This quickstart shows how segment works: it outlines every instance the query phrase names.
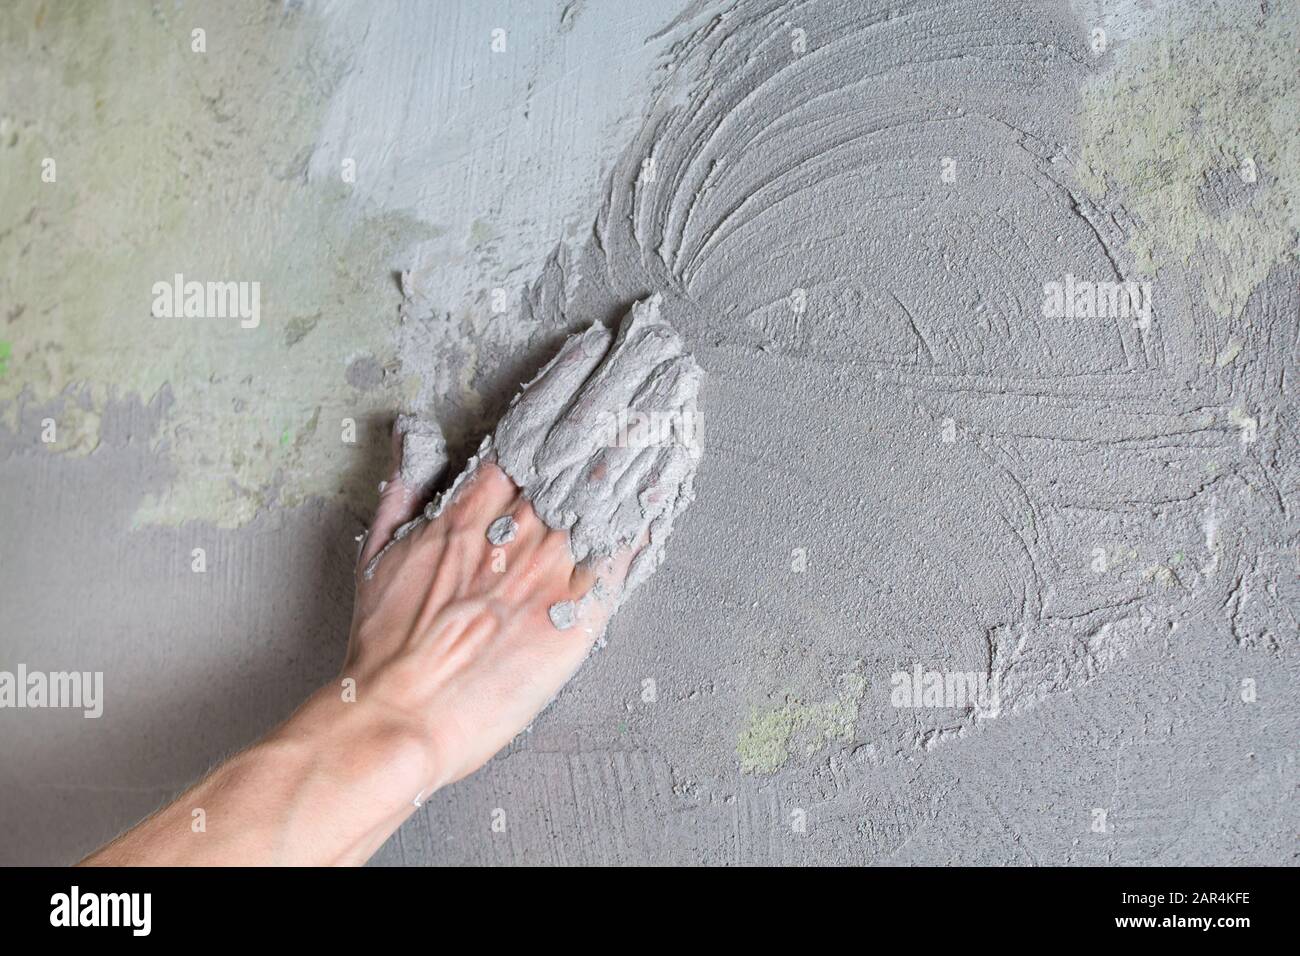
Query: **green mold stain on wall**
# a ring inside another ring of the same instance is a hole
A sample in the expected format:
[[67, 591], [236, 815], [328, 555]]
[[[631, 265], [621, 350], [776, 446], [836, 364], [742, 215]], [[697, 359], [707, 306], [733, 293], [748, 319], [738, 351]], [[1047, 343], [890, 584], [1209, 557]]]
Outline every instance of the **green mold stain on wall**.
[[812, 755], [826, 745], [835, 742], [847, 743], [853, 740], [861, 700], [867, 690], [867, 682], [860, 674], [841, 674], [837, 682], [838, 696], [825, 700], [809, 702], [789, 697], [782, 706], [764, 711], [754, 710], [738, 740], [736, 750], [742, 772], [753, 774], [770, 774], [782, 767], [797, 750]]
[[1133, 41], [1117, 49], [1117, 64], [1086, 87], [1081, 118], [1082, 157], [1078, 172], [1082, 187], [1098, 199], [1117, 188], [1120, 200], [1138, 222], [1128, 245], [1140, 273], [1151, 275], [1171, 261], [1187, 268], [1197, 254], [1211, 254], [1211, 268], [1199, 269], [1208, 303], [1223, 318], [1239, 316], [1250, 293], [1275, 265], [1296, 258], [1300, 221], [1300, 93], [1296, 81], [1297, 48], [1300, 43], [1300, 7], [1279, 3], [1259, 29], [1204, 29], [1173, 37]]
[[[174, 468], [171, 486], [142, 502], [137, 523], [175, 523], [196, 518], [229, 528], [247, 522], [264, 506], [293, 506], [315, 496], [368, 503], [389, 445], [378, 424], [412, 395], [411, 385], [389, 378], [376, 387], [355, 388], [346, 382], [347, 363], [364, 354], [392, 366], [400, 295], [391, 275], [404, 250], [434, 233], [425, 223], [361, 208], [342, 179], [311, 182], [306, 173], [321, 115], [347, 63], [310, 12], [255, 0], [198, 7], [126, 3], [18, 2], [0, 20], [0, 227], [0, 316], [9, 350], [0, 375], [0, 415], [9, 428], [18, 428], [18, 402], [55, 403], [75, 388], [77, 400], [63, 400], [56, 452], [89, 453], [99, 444], [99, 417], [108, 401], [134, 395], [147, 402], [168, 388], [171, 396], [153, 446]], [[152, 314], [153, 286], [180, 273], [187, 281], [260, 283], [260, 326], [242, 329], [238, 318], [157, 318]], [[357, 444], [344, 442], [344, 419], [356, 422]], [[206, 52], [191, 49], [195, 28], [205, 30]]]

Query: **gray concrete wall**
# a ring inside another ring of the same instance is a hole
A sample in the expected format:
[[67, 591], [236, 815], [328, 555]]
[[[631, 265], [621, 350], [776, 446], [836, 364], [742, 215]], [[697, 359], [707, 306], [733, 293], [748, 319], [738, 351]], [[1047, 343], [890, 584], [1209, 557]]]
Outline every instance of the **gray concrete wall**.
[[[665, 566], [624, 606], [601, 649], [531, 729], [479, 773], [429, 800], [376, 856], [377, 864], [502, 863], [1288, 864], [1295, 858], [1297, 560], [1295, 363], [1300, 309], [1296, 8], [1250, 2], [573, 3], [15, 4], [0, 31], [0, 669], [103, 671], [104, 714], [0, 708], [0, 863], [65, 863], [90, 850], [282, 718], [339, 667], [346, 641], [355, 539], [374, 503], [387, 423], [399, 409], [434, 415], [463, 455], [565, 333], [655, 291], [704, 366], [705, 461]], [[151, 316], [153, 283], [186, 277], [260, 282], [260, 323]], [[1052, 310], [1052, 284], [1068, 280], [1074, 303], [1098, 301], [1076, 283], [1135, 284], [1139, 314]], [[974, 702], [908, 699], [915, 674], [974, 675], [997, 694]]]

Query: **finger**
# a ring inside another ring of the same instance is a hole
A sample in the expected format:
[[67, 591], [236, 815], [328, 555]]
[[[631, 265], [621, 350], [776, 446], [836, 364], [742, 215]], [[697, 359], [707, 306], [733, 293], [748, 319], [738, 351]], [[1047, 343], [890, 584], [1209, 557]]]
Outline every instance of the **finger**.
[[402, 456], [404, 433], [400, 430], [399, 423], [395, 423], [391, 437], [391, 453], [393, 465], [389, 478], [380, 484], [380, 499], [375, 518], [366, 536], [358, 561], [358, 569], [364, 569], [391, 539], [396, 529], [416, 516], [423, 504], [418, 496], [402, 482]]
[[571, 588], [581, 594], [591, 591], [599, 581], [602, 586], [601, 590], [615, 604], [621, 595], [632, 564], [644, 551], [651, 539], [648, 525], [642, 531], [637, 541], [633, 546], [621, 549], [612, 556], [585, 562], [576, 567], [571, 578]]
[[530, 503], [521, 497], [519, 507], [514, 514], [520, 520], [516, 539], [504, 546], [493, 547], [485, 558], [500, 577], [496, 590], [504, 600], [518, 604], [550, 603], [562, 598], [574, 563], [568, 547], [566, 532], [550, 530], [536, 515]]
[[531, 502], [521, 494], [512, 512], [512, 516], [516, 529], [516, 537], [511, 548], [517, 555], [535, 551], [551, 530], [537, 514]]
[[490, 563], [493, 570], [503, 574], [512, 564], [530, 561], [536, 557], [541, 543], [551, 531], [538, 516], [528, 500], [520, 493], [502, 513], [490, 521], [484, 534], [488, 549], [484, 555], [484, 560]]
[[649, 541], [649, 534], [646, 528], [635, 546], [623, 549], [612, 556], [580, 562], [569, 577], [567, 597], [563, 603], [571, 604], [571, 610], [561, 607], [553, 613], [548, 611], [552, 624], [559, 629], [570, 620], [593, 640], [598, 638], [623, 596], [623, 589], [632, 563], [642, 552]]
[[454, 529], [468, 531], [485, 536], [489, 525], [501, 516], [513, 513], [521, 490], [501, 468], [492, 462], [484, 462], [477, 465], [475, 469], [456, 490], [451, 500], [440, 513], [439, 518], [449, 522]]
[[596, 562], [584, 562], [576, 565], [570, 577], [568, 588], [569, 597], [573, 600], [581, 600], [594, 590], [600, 583], [602, 590], [614, 587], [616, 582], [605, 583], [611, 576], [608, 569], [612, 562], [612, 558]]

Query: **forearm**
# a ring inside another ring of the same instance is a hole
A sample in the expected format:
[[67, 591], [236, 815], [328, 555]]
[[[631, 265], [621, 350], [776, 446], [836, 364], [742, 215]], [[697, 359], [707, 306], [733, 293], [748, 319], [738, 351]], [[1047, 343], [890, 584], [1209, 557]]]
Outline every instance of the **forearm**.
[[280, 728], [215, 768], [206, 778], [149, 818], [85, 860], [83, 865], [353, 865], [363, 863], [415, 808], [417, 794], [435, 775], [422, 729], [387, 714], [340, 700], [335, 686], [318, 692]]
[[[441, 785], [467, 777], [528, 726], [578, 668], [602, 630], [636, 553], [632, 548], [584, 565], [574, 563], [568, 533], [548, 527], [506, 473], [491, 463], [478, 468], [446, 508], [399, 538], [395, 529], [409, 525], [420, 505], [393, 480], [358, 566], [358, 598], [342, 683], [320, 689], [282, 726], [223, 764], [175, 801], [83, 862], [93, 865], [319, 865], [363, 863], [411, 813]], [[486, 529], [503, 516], [510, 516], [513, 534], [503, 546], [491, 545]], [[573, 619], [560, 627], [551, 614], [557, 606], [569, 606]], [[364, 571], [382, 555], [373, 575]]]

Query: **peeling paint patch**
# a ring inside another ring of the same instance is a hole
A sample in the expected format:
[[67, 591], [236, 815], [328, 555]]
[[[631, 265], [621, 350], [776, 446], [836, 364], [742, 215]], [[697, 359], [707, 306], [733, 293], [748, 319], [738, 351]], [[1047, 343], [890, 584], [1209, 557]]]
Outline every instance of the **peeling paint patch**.
[[1300, 91], [1295, 82], [1295, 53], [1300, 37], [1300, 7], [1280, 4], [1260, 28], [1209, 28], [1177, 36], [1136, 40], [1117, 49], [1117, 66], [1086, 87], [1080, 121], [1082, 148], [1079, 178], [1086, 191], [1099, 198], [1115, 187], [1136, 223], [1128, 245], [1140, 272], [1151, 276], [1170, 260], [1187, 267], [1201, 252], [1212, 255], [1211, 268], [1202, 269], [1202, 288], [1214, 312], [1222, 318], [1240, 315], [1252, 290], [1280, 263], [1296, 260], [1300, 216]]
[[[60, 440], [44, 447], [55, 453], [85, 454], [99, 445], [99, 418], [110, 400], [134, 394], [147, 401], [169, 386], [173, 398], [156, 433], [145, 437], [173, 469], [173, 484], [143, 502], [134, 522], [172, 524], [198, 518], [226, 528], [244, 524], [265, 506], [292, 506], [314, 496], [368, 505], [377, 479], [368, 463], [385, 461], [386, 429], [365, 427], [404, 404], [403, 382], [395, 377], [368, 391], [351, 386], [345, 356], [369, 354], [383, 366], [395, 361], [398, 295], [388, 276], [406, 248], [432, 234], [432, 228], [404, 214], [364, 205], [341, 177], [312, 183], [304, 173], [332, 92], [346, 71], [347, 59], [308, 10], [243, 0], [206, 11], [207, 51], [190, 50], [191, 18], [167, 7], [69, 2], [50, 7], [34, 32], [38, 3], [25, 3], [0, 26], [0, 85], [32, 94], [6, 103], [0, 147], [0, 301], [7, 303], [9, 352], [0, 372], [0, 421], [16, 430], [24, 402], [55, 407]], [[179, 273], [199, 281], [259, 283], [261, 323], [242, 329], [238, 319], [154, 317], [151, 288]], [[52, 181], [41, 178], [47, 158], [54, 161]], [[355, 443], [345, 440], [346, 421], [355, 422]]]

